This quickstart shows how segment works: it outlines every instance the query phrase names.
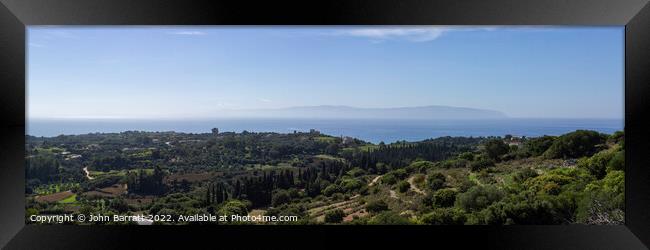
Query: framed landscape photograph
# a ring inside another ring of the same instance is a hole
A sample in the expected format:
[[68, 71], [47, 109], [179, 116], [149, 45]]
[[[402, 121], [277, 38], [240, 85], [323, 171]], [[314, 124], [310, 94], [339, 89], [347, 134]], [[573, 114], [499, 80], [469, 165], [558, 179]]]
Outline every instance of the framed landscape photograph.
[[[25, 165], [26, 223], [115, 224], [261, 223], [278, 224], [431, 224], [435, 225], [540, 224], [624, 224], [624, 179], [625, 151], [623, 103], [624, 27], [522, 27], [424, 26], [219, 28], [215, 27], [37, 27], [28, 27], [27, 131]], [[67, 220], [66, 214], [89, 217], [87, 221]]]
[[[17, 235], [5, 226], [7, 248], [78, 248], [97, 240], [112, 249], [124, 246], [108, 239], [132, 234], [194, 238], [212, 231], [222, 242], [250, 236], [268, 240], [315, 237], [322, 232], [343, 239], [366, 234], [399, 235], [418, 241], [435, 234], [441, 240], [461, 239], [470, 234], [486, 248], [608, 248], [643, 249], [648, 242], [647, 216], [648, 170], [644, 168], [648, 151], [644, 108], [647, 83], [649, 11], [645, 1], [631, 2], [604, 16], [591, 14], [616, 4], [575, 5], [585, 16], [570, 14], [563, 2], [540, 10], [515, 4], [526, 15], [459, 17], [433, 10], [438, 7], [472, 16], [451, 6], [412, 3], [392, 12], [388, 3], [338, 6], [322, 3], [322, 20], [302, 13], [286, 20], [278, 14], [225, 14], [241, 8], [228, 4], [175, 4], [143, 14], [144, 2], [134, 4], [124, 17], [112, 16], [123, 8], [94, 9], [105, 4], [93, 1], [75, 4], [96, 14], [63, 15], [69, 9], [65, 3], [46, 13], [44, 3], [7, 1], [6, 5], [23, 22], [16, 25], [6, 9], [7, 45], [2, 48], [7, 60], [5, 90], [17, 93], [3, 100], [6, 111], [3, 182], [16, 200], [2, 208], [14, 214], [6, 223], [23, 229]], [[54, 239], [71, 235], [88, 235], [85, 241], [62, 242]], [[406, 14], [421, 8], [430, 9], [438, 17]], [[357, 14], [335, 15], [331, 11], [341, 7]], [[193, 18], [185, 14], [200, 9], [211, 10]], [[483, 4], [465, 4], [470, 11]], [[284, 9], [283, 5], [258, 7]]]

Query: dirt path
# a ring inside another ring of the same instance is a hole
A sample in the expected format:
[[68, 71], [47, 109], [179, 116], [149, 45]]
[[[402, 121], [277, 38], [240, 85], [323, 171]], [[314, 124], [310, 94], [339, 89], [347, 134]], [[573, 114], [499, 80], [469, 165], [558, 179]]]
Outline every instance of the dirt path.
[[84, 167], [83, 170], [84, 171], [86, 176], [89, 180], [93, 180], [94, 178], [95, 177], [91, 177], [89, 171], [88, 172], [88, 167]]
[[381, 175], [380, 175], [376, 177], [368, 184], [369, 187], [375, 185], [378, 180], [383, 176]]
[[410, 185], [410, 189], [416, 192], [424, 195], [425, 193], [425, 192], [416, 186], [414, 182], [414, 178], [412, 175], [411, 177], [407, 179], [407, 181]]

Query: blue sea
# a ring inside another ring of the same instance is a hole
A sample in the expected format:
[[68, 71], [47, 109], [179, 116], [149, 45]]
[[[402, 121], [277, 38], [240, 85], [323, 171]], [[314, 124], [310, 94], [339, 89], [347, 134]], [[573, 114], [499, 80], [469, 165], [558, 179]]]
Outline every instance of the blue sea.
[[349, 136], [375, 143], [383, 141], [388, 143], [400, 140], [415, 141], [446, 136], [502, 136], [506, 134], [521, 136], [559, 135], [580, 129], [593, 130], [610, 134], [619, 130], [623, 130], [624, 123], [622, 119], [509, 119], [487, 120], [421, 120], [339, 119], [335, 120], [299, 119], [225, 119], [203, 120], [114, 120], [110, 119], [100, 120], [73, 120], [29, 119], [27, 125], [27, 135], [50, 137], [60, 135], [82, 134], [99, 132], [104, 133], [131, 131], [172, 131], [190, 133], [210, 133], [211, 128], [218, 128], [220, 132], [241, 132], [245, 130], [251, 132], [267, 132], [290, 133], [294, 131], [304, 132], [314, 129], [318, 130], [322, 133], [335, 136]]

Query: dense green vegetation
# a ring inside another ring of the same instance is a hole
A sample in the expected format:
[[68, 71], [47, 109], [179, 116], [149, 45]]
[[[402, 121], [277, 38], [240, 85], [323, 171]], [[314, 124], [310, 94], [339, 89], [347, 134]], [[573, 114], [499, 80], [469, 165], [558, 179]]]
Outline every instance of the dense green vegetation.
[[[26, 136], [26, 214], [81, 214], [169, 215], [176, 220], [181, 215], [205, 214], [235, 215], [296, 216], [296, 221], [258, 222], [217, 222], [213, 223], [330, 224], [422, 224], [445, 225], [480, 224], [622, 224], [624, 219], [624, 135], [621, 131], [610, 135], [581, 130], [562, 135], [529, 138], [507, 135], [503, 137], [444, 137], [422, 141], [373, 144], [348, 137], [332, 137], [318, 132], [281, 134], [275, 133], [220, 133], [214, 128], [212, 133], [192, 134], [169, 132], [129, 132], [49, 137]], [[205, 223], [199, 222], [155, 221], [164, 224]]]

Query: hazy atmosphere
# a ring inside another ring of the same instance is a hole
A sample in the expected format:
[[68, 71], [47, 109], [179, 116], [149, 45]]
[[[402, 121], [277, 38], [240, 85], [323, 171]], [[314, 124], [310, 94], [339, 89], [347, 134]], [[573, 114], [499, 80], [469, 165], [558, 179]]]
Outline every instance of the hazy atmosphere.
[[497, 112], [512, 118], [623, 118], [623, 27], [517, 27], [410, 26], [382, 27], [235, 28], [199, 27], [90, 27], [74, 28], [31, 26], [28, 31], [28, 80], [27, 109], [29, 118], [208, 118], [264, 114], [266, 109], [281, 109], [312, 106], [344, 106], [357, 109], [395, 108], [437, 106], [463, 107]]

